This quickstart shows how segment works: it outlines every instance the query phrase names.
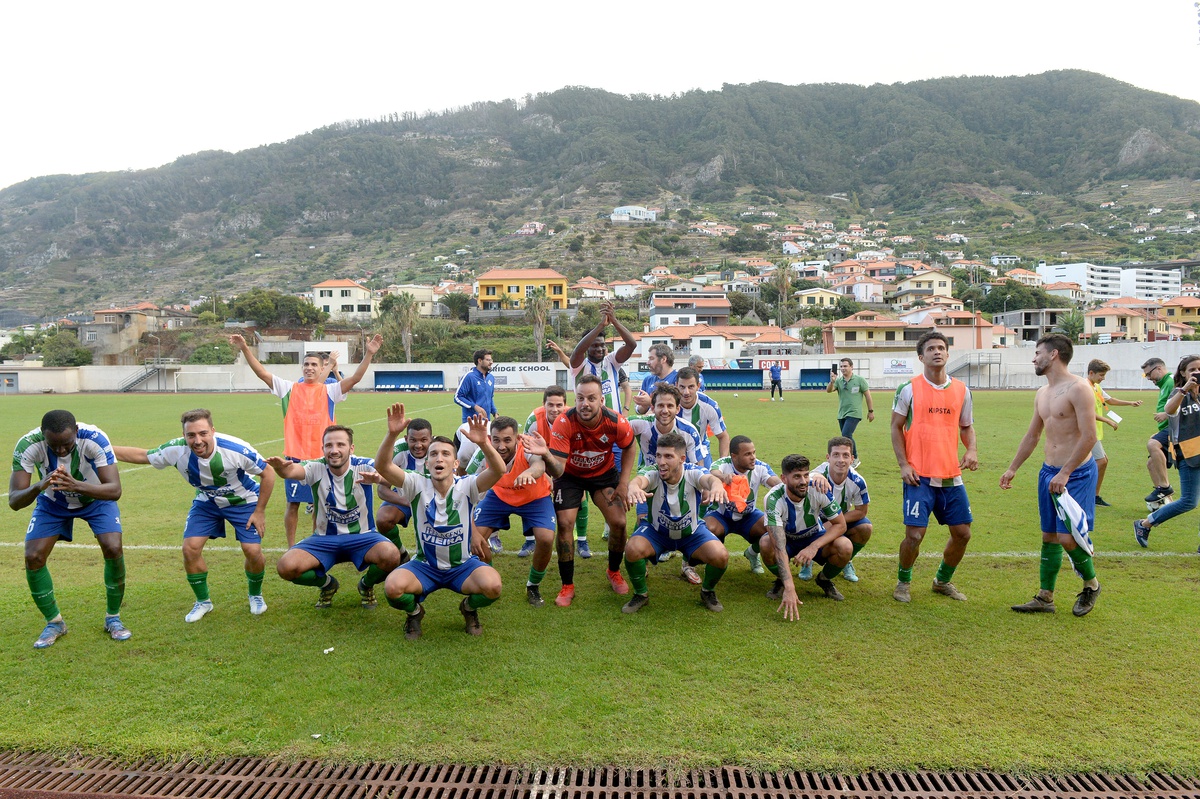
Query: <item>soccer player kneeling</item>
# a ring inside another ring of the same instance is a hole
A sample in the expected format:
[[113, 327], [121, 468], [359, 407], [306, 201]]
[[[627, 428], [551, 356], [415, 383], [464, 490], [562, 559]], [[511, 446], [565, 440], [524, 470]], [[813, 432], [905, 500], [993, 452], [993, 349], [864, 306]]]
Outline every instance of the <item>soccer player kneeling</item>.
[[728, 553], [723, 544], [707, 528], [699, 515], [711, 502], [724, 503], [728, 499], [723, 485], [717, 477], [694, 465], [685, 463], [689, 444], [679, 432], [671, 432], [658, 439], [656, 467], [642, 471], [630, 484], [629, 495], [630, 501], [648, 504], [648, 516], [635, 530], [625, 546], [625, 562], [634, 594], [621, 611], [634, 614], [648, 603], [646, 574], [648, 557], [656, 557], [664, 552], [680, 550], [687, 559], [693, 557], [706, 564], [701, 590], [701, 601], [707, 609], [717, 612], [724, 610], [715, 593], [715, 586], [728, 568]]

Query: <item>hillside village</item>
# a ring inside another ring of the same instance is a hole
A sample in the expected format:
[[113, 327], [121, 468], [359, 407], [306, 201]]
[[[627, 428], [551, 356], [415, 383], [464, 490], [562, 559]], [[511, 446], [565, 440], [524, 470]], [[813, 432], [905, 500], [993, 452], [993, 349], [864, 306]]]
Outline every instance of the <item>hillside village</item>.
[[[639, 276], [603, 281], [588, 274], [574, 280], [544, 262], [540, 267], [474, 269], [469, 248], [433, 257], [443, 276], [431, 283], [397, 283], [371, 289], [372, 276], [325, 278], [297, 296], [319, 322], [289, 330], [257, 329], [260, 338], [332, 338], [350, 341], [380, 324], [401, 297], [412, 309], [412, 320], [458, 318], [482, 324], [527, 322], [531, 297], [545, 319], [572, 318], [591, 303], [613, 301], [632, 313], [640, 360], [652, 343], [669, 342], [678, 353], [700, 354], [710, 367], [721, 368], [755, 355], [840, 354], [866, 350], [907, 350], [925, 330], [940, 329], [956, 346], [978, 349], [1018, 346], [1052, 330], [1065, 330], [1085, 342], [1177, 340], [1193, 336], [1200, 321], [1200, 289], [1182, 275], [1200, 262], [1192, 260], [1150, 264], [1032, 263], [1013, 253], [996, 253], [985, 259], [965, 257], [969, 235], [948, 229], [925, 238], [939, 249], [919, 249], [916, 236], [892, 232], [883, 218], [838, 224], [828, 219], [785, 220], [777, 210], [748, 206], [732, 223], [675, 212], [676, 221], [664, 224], [662, 207], [621, 206], [613, 209], [607, 221], [613, 229], [669, 227], [702, 238], [758, 237], [769, 257], [751, 255], [650, 266]], [[206, 310], [236, 299], [201, 297], [190, 303], [162, 306], [143, 300], [126, 306], [84, 310], [40, 326], [48, 331], [69, 331], [78, 339], [80, 362], [115, 364], [143, 363], [162, 355], [160, 333], [212, 325], [220, 320]], [[1188, 236], [1200, 233], [1195, 212], [1188, 210], [1174, 223], [1149, 226], [1146, 232]], [[510, 232], [513, 237], [553, 237], [556, 231], [533, 219]], [[27, 326], [0, 337], [0, 345], [31, 336], [39, 326]]]

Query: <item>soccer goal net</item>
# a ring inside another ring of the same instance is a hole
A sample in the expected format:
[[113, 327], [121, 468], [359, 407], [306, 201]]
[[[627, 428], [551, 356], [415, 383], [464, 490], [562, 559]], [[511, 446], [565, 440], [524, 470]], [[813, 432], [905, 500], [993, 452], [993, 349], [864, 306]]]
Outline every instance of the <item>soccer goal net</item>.
[[226, 392], [231, 393], [233, 389], [233, 374], [227, 371], [209, 372], [187, 371], [179, 371], [174, 374], [174, 387], [175, 393], [184, 392]]

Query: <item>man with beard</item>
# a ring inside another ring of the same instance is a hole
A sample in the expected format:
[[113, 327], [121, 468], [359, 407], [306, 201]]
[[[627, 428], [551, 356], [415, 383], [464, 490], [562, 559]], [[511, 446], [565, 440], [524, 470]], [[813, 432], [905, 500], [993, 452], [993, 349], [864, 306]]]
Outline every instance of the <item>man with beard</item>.
[[[566, 409], [566, 390], [557, 385], [551, 385], [544, 388], [542, 404], [533, 410], [525, 421], [522, 433], [527, 434], [537, 431], [544, 440], [549, 440], [551, 428], [558, 415]], [[527, 535], [523, 546], [517, 554], [518, 557], [528, 557], [534, 554], [536, 546], [535, 538], [531, 535]], [[585, 517], [584, 510], [586, 505], [581, 508], [576, 524], [576, 537], [579, 538], [581, 534], [579, 522], [579, 517]], [[582, 532], [582, 537], [586, 539], [586, 522]]]
[[474, 367], [464, 375], [456, 391], [454, 402], [462, 408], [461, 422], [466, 423], [474, 415], [483, 415], [486, 419], [495, 416], [497, 412], [494, 400], [495, 386], [495, 378], [491, 374], [493, 359], [491, 349], [478, 349], [473, 354]]
[[[428, 448], [432, 440], [432, 427], [428, 420], [421, 418], [408, 419], [404, 438], [395, 444], [391, 460], [398, 468], [428, 475], [426, 464]], [[396, 526], [408, 527], [412, 512], [410, 507], [400, 502], [398, 494], [389, 486], [380, 485], [377, 493], [381, 502], [377, 520], [377, 530], [394, 543], [401, 552], [401, 563], [407, 560], [407, 553]]]

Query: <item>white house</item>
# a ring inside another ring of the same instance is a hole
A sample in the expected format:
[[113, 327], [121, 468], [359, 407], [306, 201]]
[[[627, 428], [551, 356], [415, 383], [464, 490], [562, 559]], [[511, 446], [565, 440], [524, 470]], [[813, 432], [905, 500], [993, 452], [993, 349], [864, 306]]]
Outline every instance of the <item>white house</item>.
[[332, 279], [313, 285], [313, 303], [319, 309], [329, 313], [332, 319], [343, 321], [369, 321], [378, 313], [372, 290], [352, 280], [346, 279]]
[[610, 216], [611, 221], [615, 223], [646, 222], [652, 222], [656, 221], [656, 212], [640, 206], [623, 206], [614, 209]]

